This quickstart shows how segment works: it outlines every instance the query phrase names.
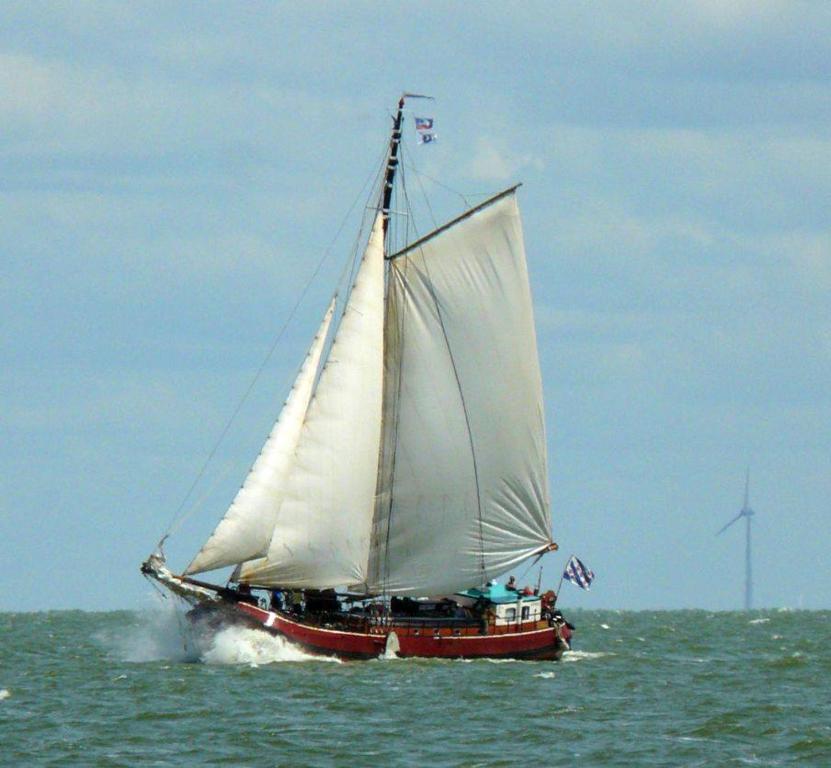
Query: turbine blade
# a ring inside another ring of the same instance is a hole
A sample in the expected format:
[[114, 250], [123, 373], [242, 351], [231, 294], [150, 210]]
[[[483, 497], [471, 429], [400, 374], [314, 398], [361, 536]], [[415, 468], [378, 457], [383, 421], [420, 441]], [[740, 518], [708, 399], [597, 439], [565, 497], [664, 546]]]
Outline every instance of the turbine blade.
[[728, 528], [736, 522], [743, 516], [743, 512], [739, 512], [739, 513], [719, 530], [716, 535], [717, 536], [724, 532]]

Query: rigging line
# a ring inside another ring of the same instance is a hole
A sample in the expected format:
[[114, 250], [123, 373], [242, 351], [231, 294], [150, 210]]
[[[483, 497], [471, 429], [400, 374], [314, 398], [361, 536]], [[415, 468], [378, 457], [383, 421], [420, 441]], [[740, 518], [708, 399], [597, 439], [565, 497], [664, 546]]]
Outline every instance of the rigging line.
[[[340, 278], [342, 281], [348, 265], [350, 267], [348, 281], [345, 287], [347, 288], [344, 304], [348, 301], [349, 295], [357, 273], [360, 261], [358, 254], [360, 243], [362, 239], [366, 224], [366, 211], [371, 209], [373, 212], [373, 218], [372, 223], [374, 226], [374, 220], [377, 215], [378, 211], [377, 207], [370, 207], [370, 201], [373, 197], [374, 191], [379, 184], [379, 180], [384, 172], [386, 163], [386, 158], [387, 146], [384, 145], [381, 155], [380, 161], [376, 161], [377, 170], [371, 175], [372, 183], [370, 186], [370, 191], [367, 196], [365, 207], [365, 213], [362, 217], [361, 224], [358, 234], [354, 241], [351, 258], [346, 263]], [[362, 188], [361, 193], [367, 188], [366, 182]]]
[[[401, 370], [404, 348], [404, 314], [407, 310], [406, 302], [399, 302], [399, 310], [395, 329], [398, 349], [396, 370], [395, 397], [392, 407], [392, 421], [389, 439], [392, 445], [390, 458], [389, 491], [389, 499], [387, 504], [386, 527], [384, 547], [383, 574], [383, 593], [387, 595], [389, 584], [390, 560], [389, 554], [394, 501], [394, 482], [397, 457], [398, 435], [400, 420], [400, 400], [402, 379]], [[409, 235], [410, 227], [418, 235], [418, 229], [413, 215], [413, 208], [407, 190], [403, 164], [400, 168], [399, 185], [395, 191], [397, 204], [399, 196], [403, 197], [403, 206], [408, 215], [404, 223], [405, 237]], [[392, 276], [393, 264], [388, 262], [389, 282], [387, 297], [387, 312], [388, 314], [394, 276]], [[395, 228], [399, 228], [396, 221]]]
[[[396, 206], [403, 206], [404, 216], [399, 218], [396, 223], [397, 227], [397, 232], [399, 236], [397, 242], [404, 243], [409, 242], [410, 230], [417, 230], [417, 224], [413, 214], [413, 209], [407, 191], [407, 175], [403, 163], [399, 169], [399, 183], [396, 192]], [[402, 155], [408, 151], [406, 144], [402, 142]]]
[[170, 593], [165, 592], [149, 575], [143, 574], [145, 578], [151, 586], [158, 594], [163, 600], [167, 600]]
[[177, 599], [185, 601], [174, 593], [169, 593], [164, 590], [148, 575], [144, 573], [144, 576], [153, 589], [154, 589], [162, 600], [167, 601], [172, 594], [174, 601], [173, 610], [175, 615], [185, 655], [189, 652], [188, 643], [188, 627], [183, 623], [183, 619], [176, 603]]
[[[436, 218], [425, 189], [421, 179], [421, 176], [416, 168], [411, 154], [405, 146], [405, 154], [409, 160], [409, 164], [415, 174], [418, 185], [434, 228], [438, 226]], [[416, 232], [416, 237], [418, 237], [418, 233]], [[408, 202], [409, 205], [409, 198], [407, 198]]]
[[522, 184], [518, 183], [489, 198], [479, 204], [440, 226], [396, 252], [386, 257], [389, 260], [393, 260], [402, 256], [410, 251], [421, 247], [428, 241], [441, 234], [462, 221], [472, 216], [509, 195], [514, 193]]
[[[399, 321], [394, 326], [390, 314], [394, 278], [390, 267], [385, 260], [384, 333], [384, 360], [387, 361], [390, 348], [396, 345], [398, 352], [395, 372], [394, 395], [390, 393], [389, 377], [385, 371], [382, 404], [381, 441], [379, 448], [379, 465], [376, 492], [377, 498], [382, 499], [384, 488], [384, 477], [388, 475], [388, 497], [385, 517], [381, 518], [384, 502], [379, 500], [373, 520], [373, 538], [376, 551], [371, 575], [376, 583], [380, 582], [382, 599], [386, 600], [389, 594], [389, 577], [390, 573], [389, 552], [394, 496], [393, 492], [396, 460], [401, 376], [400, 371], [402, 329], [399, 312], [395, 314]], [[385, 246], [388, 250], [391, 244], [397, 241], [402, 225], [397, 217], [389, 216], [388, 223], [388, 236]], [[403, 184], [403, 166], [399, 164], [398, 185], [393, 187], [390, 197], [390, 208], [399, 206], [399, 190]], [[380, 527], [385, 521], [386, 527], [383, 536], [383, 550], [380, 545]], [[389, 342], [393, 332], [398, 343], [394, 345]], [[406, 220], [402, 226], [406, 229], [410, 224]], [[390, 419], [384, 418], [389, 407]], [[403, 141], [399, 140], [399, 146], [403, 146]]]
[[[398, 364], [395, 371], [395, 393], [391, 408], [391, 422], [388, 439], [391, 444], [391, 453], [389, 459], [389, 497], [387, 505], [386, 526], [384, 549], [383, 590], [385, 596], [388, 591], [390, 566], [389, 561], [389, 552], [393, 510], [394, 494], [394, 481], [395, 475], [400, 417], [401, 373], [401, 363], [403, 359], [404, 341], [404, 314], [406, 310], [406, 304], [400, 307], [394, 318], [395, 326], [389, 319], [390, 300], [392, 293], [392, 283], [395, 278], [390, 273], [387, 297], [387, 323], [390, 329], [395, 331], [397, 352], [396, 359]], [[384, 446], [382, 446], [382, 460], [386, 465]], [[383, 484], [383, 471], [379, 476], [380, 484]], [[388, 271], [392, 272], [393, 267], [391, 264]], [[385, 343], [390, 340], [385, 337]]]
[[532, 568], [535, 567], [541, 558], [545, 553], [545, 552], [539, 554], [536, 558], [534, 558], [519, 578], [518, 581], [521, 582]]
[[476, 454], [475, 443], [471, 426], [470, 417], [454, 355], [452, 350], [437, 296], [434, 290], [426, 259], [423, 254], [423, 249], [420, 249], [425, 270], [428, 278], [429, 290], [434, 302], [442, 333], [448, 353], [462, 406], [471, 454], [477, 500], [477, 511], [480, 545], [480, 567], [482, 574], [483, 584], [487, 582], [487, 575], [485, 563], [484, 542], [484, 530], [482, 516], [482, 504], [478, 465]]
[[427, 279], [427, 286], [433, 300], [445, 344], [451, 364], [465, 419], [466, 429], [470, 448], [477, 502], [477, 513], [480, 547], [480, 566], [483, 584], [487, 582], [487, 572], [485, 563], [484, 540], [484, 529], [482, 515], [482, 505], [478, 466], [474, 441], [469, 414], [454, 355], [452, 350], [438, 299], [434, 289], [428, 263], [422, 245], [418, 249]]
[[[378, 170], [367, 178], [359, 194], [361, 196], [369, 183], [370, 190], [367, 196], [359, 228], [349, 252], [349, 256], [345, 261], [337, 282], [336, 297], [342, 295], [343, 299], [337, 307], [337, 312], [333, 320], [332, 325], [315, 381], [313, 391], [316, 392], [317, 384], [328, 364], [330, 353], [334, 346], [342, 322], [347, 309], [352, 290], [362, 261], [360, 246], [363, 240], [367, 224], [367, 211], [371, 209], [369, 204], [379, 183], [379, 178], [384, 169], [383, 163], [386, 156], [386, 147], [381, 154], [381, 160], [376, 163]], [[372, 209], [376, 216], [378, 209]], [[374, 217], [372, 223], [374, 225]]]
[[[391, 444], [391, 453], [388, 459], [384, 454], [386, 449], [383, 445], [381, 449], [382, 471], [385, 466], [389, 465], [389, 494], [386, 517], [386, 530], [384, 535], [383, 564], [381, 576], [383, 595], [387, 595], [389, 591], [390, 559], [389, 554], [394, 503], [394, 483], [397, 458], [398, 436], [400, 420], [400, 399], [402, 383], [401, 367], [405, 342], [404, 321], [407, 308], [406, 302], [399, 302], [395, 326], [388, 320], [394, 280], [392, 263], [388, 263], [388, 280], [386, 302], [385, 345], [388, 341], [387, 334], [388, 328], [395, 331], [397, 344], [395, 392], [391, 410], [391, 423], [386, 438]], [[403, 196], [403, 207], [407, 215], [404, 224], [406, 238], [411, 227], [418, 236], [418, 230], [413, 214], [413, 208], [407, 191], [406, 175], [402, 164], [399, 168], [399, 183], [394, 191], [396, 206], [400, 202], [399, 198]], [[396, 219], [393, 223], [395, 230], [392, 234], [398, 235], [399, 224]], [[383, 474], [379, 472], [379, 488], [383, 481]], [[406, 144], [402, 141], [402, 146], [406, 152]], [[382, 439], [386, 435], [382, 431]]]
[[411, 160], [409, 166], [417, 177], [422, 177], [432, 182], [441, 188], [461, 198], [466, 208], [471, 206], [468, 197], [487, 197], [492, 192], [470, 192], [464, 193], [444, 183], [424, 172], [419, 170]]
[[379, 183], [379, 176], [383, 171], [383, 161], [385, 157], [386, 147], [381, 151], [381, 157], [374, 165], [379, 168], [375, 173], [368, 176], [349, 213], [353, 210], [357, 201], [369, 185], [369, 189], [359, 227], [349, 251], [349, 256], [345, 260], [336, 284], [335, 298], [344, 297], [342, 301], [338, 301], [336, 305], [336, 311], [321, 359], [322, 363], [319, 367], [314, 383], [313, 392], [316, 390], [320, 377], [327, 366], [329, 355], [332, 349], [344, 316], [361, 261], [358, 257], [367, 222], [367, 211], [375, 190]]
[[201, 509], [211, 495], [216, 489], [220, 483], [230, 476], [233, 466], [232, 462], [226, 462], [224, 470], [215, 474], [212, 482], [208, 488], [203, 493], [200, 498], [196, 499], [183, 515], [181, 519], [173, 524], [167, 535], [171, 535], [177, 532], [185, 521], [196, 512]]
[[[336, 326], [338, 327], [345, 311], [356, 273], [356, 265], [360, 244], [364, 231], [364, 222], [362, 221], [349, 252], [349, 256], [345, 261], [337, 282], [337, 294], [343, 293], [345, 297], [342, 305], [339, 309]], [[332, 341], [337, 334], [337, 327], [332, 335]]]
[[186, 514], [181, 514], [187, 503], [217, 452], [222, 443], [271, 359], [278, 345], [313, 283], [331, 254], [335, 244], [359, 200], [364, 194], [365, 189], [375, 176], [374, 172], [368, 176], [343, 218], [334, 236], [325, 250], [315, 269], [303, 288], [299, 297], [270, 347], [265, 358], [230, 416], [175, 513], [172, 520], [159, 543], [160, 547], [173, 531], [175, 526], [177, 530], [192, 513], [193, 509]]

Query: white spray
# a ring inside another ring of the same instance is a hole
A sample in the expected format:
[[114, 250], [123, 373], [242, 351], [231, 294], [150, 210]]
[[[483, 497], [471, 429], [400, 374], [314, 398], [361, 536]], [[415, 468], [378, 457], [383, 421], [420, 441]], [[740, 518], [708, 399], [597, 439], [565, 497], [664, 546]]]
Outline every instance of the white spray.
[[232, 625], [217, 625], [209, 620], [193, 623], [185, 615], [186, 609], [179, 600], [155, 598], [155, 609], [139, 614], [140, 621], [111, 632], [99, 633], [98, 639], [122, 660], [130, 662], [147, 662], [167, 660], [177, 662], [201, 662], [209, 664], [246, 664], [254, 666], [279, 662], [322, 661], [338, 661], [333, 658], [316, 656], [306, 653], [283, 638], [262, 630]]

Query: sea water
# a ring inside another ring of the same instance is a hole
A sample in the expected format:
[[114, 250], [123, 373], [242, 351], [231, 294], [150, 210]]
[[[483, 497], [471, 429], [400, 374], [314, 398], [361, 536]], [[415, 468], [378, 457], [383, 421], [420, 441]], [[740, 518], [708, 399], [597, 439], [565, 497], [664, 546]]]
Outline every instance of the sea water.
[[779, 611], [745, 613], [568, 611], [577, 628], [574, 650], [558, 662], [403, 660], [392, 658], [347, 663], [313, 657], [279, 639], [251, 629], [226, 629], [211, 635], [194, 635], [177, 611], [91, 613], [67, 612], [0, 614], [0, 766], [516, 766], [658, 766], [800, 765], [831, 766], [831, 612]]

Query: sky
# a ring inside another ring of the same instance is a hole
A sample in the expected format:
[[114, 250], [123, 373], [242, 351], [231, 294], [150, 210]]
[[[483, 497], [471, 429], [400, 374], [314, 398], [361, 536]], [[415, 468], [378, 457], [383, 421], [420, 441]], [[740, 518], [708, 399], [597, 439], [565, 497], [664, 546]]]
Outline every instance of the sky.
[[[543, 582], [554, 587], [568, 555], [576, 552], [598, 575], [590, 593], [565, 585], [561, 607], [740, 609], [744, 574], [743, 529], [714, 533], [741, 509], [745, 470], [750, 469], [756, 604], [769, 607], [831, 608], [831, 88], [831, 6], [822, 2], [749, 1], [548, 3], [428, 2], [410, 3], [4, 2], [0, 16], [0, 610], [143, 608], [153, 593], [137, 570], [172, 520], [277, 337], [277, 348], [189, 500], [198, 505], [166, 544], [172, 567], [184, 567], [224, 512], [266, 436], [351, 248], [356, 225], [347, 215], [384, 148], [391, 111], [403, 89], [432, 94], [438, 143], [417, 148], [408, 114], [408, 151], [439, 219], [458, 215], [462, 193], [470, 198], [519, 182], [546, 402], [554, 537], [562, 549], [547, 558]], [[281, 337], [298, 297], [322, 260], [320, 272]]]

